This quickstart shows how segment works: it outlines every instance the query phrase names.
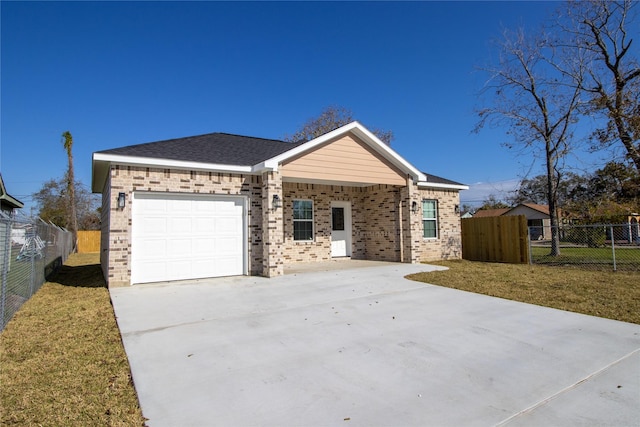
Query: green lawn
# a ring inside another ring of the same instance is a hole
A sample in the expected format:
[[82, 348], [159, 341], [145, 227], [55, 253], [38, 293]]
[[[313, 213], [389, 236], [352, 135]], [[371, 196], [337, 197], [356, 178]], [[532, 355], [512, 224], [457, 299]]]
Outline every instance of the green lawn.
[[[549, 255], [550, 251], [550, 247], [532, 246], [532, 259], [535, 264], [562, 265], [578, 265], [582, 268], [591, 269], [613, 269], [613, 252], [611, 247], [600, 247], [596, 248], [580, 247], [561, 247], [559, 256], [554, 257]], [[615, 253], [616, 269], [623, 271], [640, 271], [640, 248], [634, 247], [615, 247]]]
[[595, 271], [575, 268], [514, 264], [487, 263], [462, 260], [432, 263], [445, 266], [450, 270], [414, 274], [406, 277], [413, 280], [518, 301], [601, 317], [640, 324], [640, 272], [631, 272]]

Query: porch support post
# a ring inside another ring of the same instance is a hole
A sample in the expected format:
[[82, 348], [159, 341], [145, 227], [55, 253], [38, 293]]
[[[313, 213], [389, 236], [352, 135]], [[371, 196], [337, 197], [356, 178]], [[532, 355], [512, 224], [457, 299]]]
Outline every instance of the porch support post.
[[[284, 274], [283, 256], [284, 231], [283, 226], [283, 218], [284, 204], [282, 186], [282, 177], [278, 171], [271, 171], [262, 174], [262, 208], [263, 216], [262, 220], [263, 262], [262, 274], [266, 277], [272, 277], [279, 276]], [[274, 195], [280, 200], [280, 207], [274, 207]]]
[[[411, 177], [407, 177], [407, 184], [402, 190], [404, 205], [402, 211], [402, 233], [403, 239], [402, 262], [407, 263], [416, 263], [420, 262], [421, 225], [422, 211], [422, 205], [419, 192], [416, 184]], [[412, 207], [414, 201], [418, 208], [417, 212], [413, 212]]]

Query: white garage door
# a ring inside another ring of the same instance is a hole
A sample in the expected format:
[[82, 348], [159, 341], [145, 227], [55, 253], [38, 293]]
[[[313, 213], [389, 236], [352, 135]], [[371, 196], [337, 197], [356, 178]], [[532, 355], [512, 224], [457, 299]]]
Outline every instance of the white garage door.
[[244, 197], [209, 196], [149, 193], [135, 192], [133, 196], [132, 217], [132, 264], [131, 279], [132, 283], [143, 283], [235, 275], [245, 274], [245, 252]]

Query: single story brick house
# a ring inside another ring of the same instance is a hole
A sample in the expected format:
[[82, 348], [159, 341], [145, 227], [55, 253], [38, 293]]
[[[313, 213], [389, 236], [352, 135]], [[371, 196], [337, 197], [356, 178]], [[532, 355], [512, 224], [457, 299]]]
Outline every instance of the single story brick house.
[[335, 257], [412, 263], [461, 257], [459, 191], [469, 189], [465, 185], [421, 172], [358, 122], [353, 122], [310, 141], [294, 143], [220, 133], [209, 134], [122, 147], [93, 153], [92, 192], [102, 194], [102, 226], [101, 265], [109, 286], [114, 286], [235, 275], [277, 276], [284, 274], [284, 266], [292, 263], [328, 261]]

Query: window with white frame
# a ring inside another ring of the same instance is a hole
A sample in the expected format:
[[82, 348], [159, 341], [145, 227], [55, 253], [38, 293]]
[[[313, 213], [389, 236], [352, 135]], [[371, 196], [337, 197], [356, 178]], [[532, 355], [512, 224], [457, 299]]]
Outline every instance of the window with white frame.
[[437, 200], [422, 200], [422, 211], [423, 233], [423, 238], [437, 238], [438, 223], [437, 222]]
[[313, 241], [313, 202], [310, 200], [293, 200], [293, 227], [294, 241]]

